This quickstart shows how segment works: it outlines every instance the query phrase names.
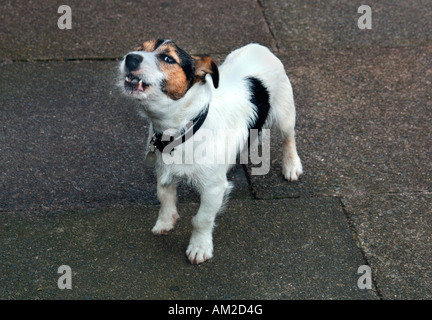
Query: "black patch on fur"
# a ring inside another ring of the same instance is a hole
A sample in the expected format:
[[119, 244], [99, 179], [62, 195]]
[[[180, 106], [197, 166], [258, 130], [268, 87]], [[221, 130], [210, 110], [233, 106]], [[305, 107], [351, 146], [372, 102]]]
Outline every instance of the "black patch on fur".
[[165, 39], [157, 39], [155, 43], [154, 51], [155, 50], [161, 45], [161, 44], [165, 42]]
[[192, 86], [195, 76], [195, 66], [194, 59], [187, 53], [182, 49], [176, 46], [176, 52], [179, 58], [180, 62], [179, 64], [183, 70], [186, 76], [189, 86], [190, 87]]
[[254, 122], [250, 125], [249, 129], [256, 129], [261, 130], [267, 118], [270, 108], [270, 101], [269, 103], [270, 97], [267, 88], [263, 85], [262, 81], [254, 77], [249, 77], [245, 79], [248, 83], [250, 92], [250, 102], [256, 106], [256, 110], [257, 116]]
[[167, 88], [166, 90], [167, 83], [165, 79], [163, 79], [162, 81], [161, 79], [160, 85], [161, 91], [166, 94], [167, 94]]

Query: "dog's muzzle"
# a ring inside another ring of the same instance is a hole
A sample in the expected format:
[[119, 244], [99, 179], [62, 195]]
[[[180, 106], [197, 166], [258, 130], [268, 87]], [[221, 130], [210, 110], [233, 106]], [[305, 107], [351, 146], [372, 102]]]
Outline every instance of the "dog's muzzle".
[[131, 73], [130, 73], [126, 75], [124, 84], [126, 91], [132, 94], [133, 93], [144, 92], [149, 86], [149, 84], [145, 83], [143, 80], [136, 76]]

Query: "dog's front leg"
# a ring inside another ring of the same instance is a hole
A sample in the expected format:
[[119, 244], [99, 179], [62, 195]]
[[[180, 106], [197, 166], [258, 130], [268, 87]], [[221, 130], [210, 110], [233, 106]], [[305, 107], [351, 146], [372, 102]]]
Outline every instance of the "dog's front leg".
[[223, 202], [224, 196], [228, 187], [228, 183], [226, 181], [222, 184], [210, 186], [201, 189], [201, 203], [197, 213], [192, 220], [193, 229], [189, 244], [186, 253], [190, 262], [199, 264], [213, 257], [213, 244], [212, 235], [215, 218], [221, 207]]
[[161, 205], [157, 221], [155, 225], [152, 230], [153, 233], [157, 235], [168, 235], [169, 231], [173, 229], [175, 224], [179, 218], [176, 205], [177, 201], [177, 184], [173, 183], [168, 185], [162, 185], [158, 176], [157, 187], [157, 195]]

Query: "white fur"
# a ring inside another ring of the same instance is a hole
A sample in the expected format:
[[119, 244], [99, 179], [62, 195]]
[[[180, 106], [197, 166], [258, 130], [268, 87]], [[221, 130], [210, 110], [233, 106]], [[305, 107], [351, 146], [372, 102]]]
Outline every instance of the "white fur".
[[[153, 135], [153, 127], [161, 131], [172, 128], [180, 130], [209, 103], [209, 114], [200, 130], [209, 130], [214, 133], [212, 142], [218, 150], [224, 150], [226, 160], [224, 164], [165, 164], [159, 151], [156, 167], [158, 180], [157, 184], [158, 196], [161, 206], [158, 219], [152, 231], [156, 234], [167, 234], [174, 226], [179, 217], [176, 208], [176, 189], [179, 179], [185, 178], [199, 190], [201, 203], [198, 212], [192, 219], [193, 231], [186, 253], [191, 263], [200, 263], [213, 257], [213, 247], [212, 234], [215, 218], [228, 194], [231, 187], [226, 175], [236, 157], [242, 150], [248, 138], [248, 126], [256, 117], [255, 106], [251, 104], [247, 84], [244, 79], [252, 76], [261, 80], [269, 92], [271, 108], [264, 128], [278, 127], [284, 140], [283, 153], [283, 175], [289, 181], [297, 180], [302, 172], [302, 165], [296, 150], [294, 134], [295, 118], [295, 111], [292, 88], [281, 61], [266, 48], [257, 44], [249, 44], [229, 54], [223, 64], [219, 67], [220, 77], [219, 87], [215, 89], [210, 75], [206, 75], [206, 83], [197, 83], [188, 90], [184, 97], [175, 101], [170, 99], [157, 89], [156, 83], [164, 76], [157, 66], [157, 62], [151, 53], [136, 52], [145, 56], [141, 69], [146, 81], [156, 85], [146, 92], [135, 95], [140, 101], [144, 113], [152, 120], [149, 136]], [[192, 138], [183, 144], [182, 149], [197, 148]], [[229, 137], [224, 137], [220, 132], [229, 132]], [[123, 62], [120, 68], [124, 71]]]

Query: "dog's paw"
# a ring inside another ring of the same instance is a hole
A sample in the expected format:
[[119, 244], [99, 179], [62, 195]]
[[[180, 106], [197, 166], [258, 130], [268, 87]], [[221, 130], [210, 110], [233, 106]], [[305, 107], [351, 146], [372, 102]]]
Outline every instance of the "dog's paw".
[[301, 162], [299, 157], [296, 158], [296, 159], [284, 164], [282, 170], [283, 175], [287, 181], [297, 181], [302, 173], [303, 173], [303, 170]]
[[152, 233], [156, 235], [168, 235], [169, 233], [174, 227], [176, 223], [179, 218], [179, 216], [176, 211], [174, 214], [168, 215], [168, 218], [164, 217], [163, 219], [159, 217], [155, 225], [152, 229]]
[[196, 244], [190, 243], [187, 249], [186, 254], [191, 264], [199, 264], [213, 257], [213, 246], [210, 242], [210, 244]]

